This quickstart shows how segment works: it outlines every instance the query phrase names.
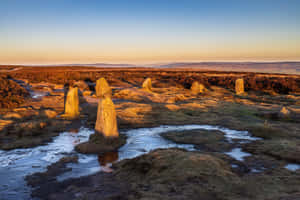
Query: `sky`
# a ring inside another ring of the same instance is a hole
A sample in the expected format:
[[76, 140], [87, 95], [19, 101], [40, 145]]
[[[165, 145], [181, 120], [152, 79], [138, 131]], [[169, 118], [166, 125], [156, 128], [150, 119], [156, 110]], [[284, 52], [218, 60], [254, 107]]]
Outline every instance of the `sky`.
[[155, 63], [178, 62], [219, 61], [292, 61], [300, 60], [300, 0], [294, 0], [156, 0], [57, 0], [0, 0], [0, 64], [36, 64], [91, 63]]

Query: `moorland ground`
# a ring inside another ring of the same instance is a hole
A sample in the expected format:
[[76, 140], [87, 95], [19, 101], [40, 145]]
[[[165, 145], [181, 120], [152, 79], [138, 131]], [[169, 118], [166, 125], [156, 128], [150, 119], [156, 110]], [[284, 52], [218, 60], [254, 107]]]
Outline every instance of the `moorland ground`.
[[[46, 172], [35, 174], [27, 178], [28, 184], [34, 187], [33, 195], [45, 199], [112, 199], [282, 199], [300, 199], [300, 170], [290, 171], [284, 167], [288, 163], [300, 163], [300, 76], [294, 75], [270, 74], [238, 72], [224, 72], [202, 71], [191, 69], [172, 69], [128, 68], [102, 69], [90, 67], [26, 67], [15, 70], [11, 69], [0, 74], [1, 93], [0, 126], [0, 148], [4, 150], [33, 147], [47, 143], [61, 132], [78, 128], [82, 126], [94, 129], [98, 99], [95, 95], [95, 81], [101, 77], [105, 77], [113, 90], [113, 99], [117, 113], [118, 126], [120, 130], [144, 127], [155, 127], [161, 125], [203, 124], [220, 126], [236, 130], [247, 130], [254, 136], [264, 139], [236, 146], [225, 141], [222, 132], [198, 130], [192, 131], [178, 131], [166, 133], [162, 136], [177, 143], [193, 144], [201, 151], [191, 152], [179, 149], [156, 150], [140, 157], [119, 162], [113, 165], [114, 171], [108, 175], [102, 172], [86, 177], [58, 182], [54, 178], [62, 173], [68, 162], [76, 162], [76, 158], [65, 158], [54, 164]], [[64, 84], [76, 86], [80, 89], [80, 119], [70, 120], [60, 117], [64, 110]], [[242, 161], [236, 160], [223, 153], [237, 147], [253, 155]], [[245, 93], [237, 96], [234, 90], [236, 78], [243, 78], [245, 82]], [[195, 94], [191, 92], [190, 87], [195, 80], [205, 85], [206, 89], [203, 93]], [[152, 92], [141, 89], [143, 81], [148, 77], [152, 79], [153, 88]], [[252, 167], [264, 168], [261, 172], [253, 173]], [[42, 97], [32, 98], [37, 94]]]

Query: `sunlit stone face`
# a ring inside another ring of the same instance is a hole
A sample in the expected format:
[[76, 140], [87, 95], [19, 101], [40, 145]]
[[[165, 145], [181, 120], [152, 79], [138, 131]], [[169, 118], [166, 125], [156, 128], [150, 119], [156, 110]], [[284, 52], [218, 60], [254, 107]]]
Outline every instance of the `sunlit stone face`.
[[236, 93], [237, 95], [245, 93], [244, 92], [244, 80], [242, 78], [238, 78], [240, 79], [237, 79], [235, 83], [235, 87]]
[[148, 78], [143, 82], [142, 87], [143, 89], [150, 92], [152, 91], [152, 83], [150, 78]]
[[110, 87], [105, 78], [101, 78], [97, 80], [96, 85], [96, 96], [102, 98], [106, 96], [110, 97], [112, 96], [112, 92]]
[[67, 94], [65, 105], [65, 113], [66, 117], [71, 118], [78, 118], [80, 113], [79, 110], [79, 102], [78, 93], [78, 89], [77, 87], [73, 88], [71, 86]]
[[191, 92], [194, 94], [203, 93], [205, 91], [205, 87], [202, 83], [201, 85], [198, 81], [197, 81], [193, 82], [193, 83], [191, 87]]
[[102, 134], [103, 136], [108, 137], [118, 137], [119, 135], [117, 125], [116, 112], [115, 107], [110, 97], [103, 97], [105, 98], [100, 98], [98, 105], [97, 119], [96, 123], [95, 128], [96, 133]]

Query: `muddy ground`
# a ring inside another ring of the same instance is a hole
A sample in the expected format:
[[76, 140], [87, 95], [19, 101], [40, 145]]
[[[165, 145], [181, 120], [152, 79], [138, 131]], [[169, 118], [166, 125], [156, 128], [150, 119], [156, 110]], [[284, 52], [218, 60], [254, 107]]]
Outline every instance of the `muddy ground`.
[[[76, 129], [82, 126], [93, 128], [96, 120], [97, 100], [94, 94], [95, 79], [104, 75], [113, 89], [113, 100], [117, 109], [118, 127], [122, 130], [143, 127], [153, 127], [162, 125], [204, 124], [221, 126], [237, 130], [247, 130], [254, 136], [264, 139], [237, 145], [243, 150], [253, 154], [242, 162], [234, 159], [224, 153], [236, 146], [225, 141], [223, 134], [219, 132], [202, 130], [166, 133], [162, 136], [177, 143], [195, 144], [199, 152], [188, 152], [180, 149], [158, 150], [134, 159], [126, 160], [113, 164], [114, 171], [109, 174], [101, 172], [91, 176], [58, 182], [54, 179], [66, 166], [62, 164], [56, 164], [43, 175], [35, 175], [35, 180], [28, 183], [35, 187], [32, 195], [45, 199], [236, 199], [268, 199], [293, 200], [300, 199], [300, 170], [290, 171], [283, 167], [288, 163], [300, 163], [300, 77], [296, 76], [247, 73], [237, 73], [174, 71], [175, 72], [159, 71], [136, 72], [136, 71], [107, 72], [91, 70], [86, 72], [76, 71], [59, 71], [44, 71], [39, 74], [32, 70], [14, 72], [3, 75], [4, 79], [15, 80], [33, 94], [41, 93], [46, 96], [34, 98], [24, 95], [25, 101], [0, 110], [0, 148], [5, 150], [30, 147], [44, 144], [63, 131]], [[78, 86], [81, 92], [80, 100], [81, 112], [80, 119], [73, 121], [60, 117], [64, 109], [63, 85], [67, 82]], [[242, 95], [234, 95], [234, 81], [238, 76], [245, 79], [246, 93]], [[204, 93], [193, 95], [189, 88], [194, 79], [202, 83], [208, 88]], [[153, 92], [147, 92], [140, 88], [145, 77], [153, 78]], [[258, 172], [250, 171], [254, 167], [265, 169]], [[279, 112], [284, 108], [288, 112]], [[63, 74], [64, 79], [58, 79]], [[56, 168], [55, 173], [49, 173]], [[40, 180], [46, 180], [42, 184]]]

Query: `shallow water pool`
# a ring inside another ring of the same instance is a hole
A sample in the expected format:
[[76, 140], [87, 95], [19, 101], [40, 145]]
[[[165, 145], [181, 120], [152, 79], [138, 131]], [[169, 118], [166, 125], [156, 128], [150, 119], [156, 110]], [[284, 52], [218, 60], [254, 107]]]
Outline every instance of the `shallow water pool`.
[[[237, 139], [241, 142], [247, 142], [260, 139], [252, 136], [246, 131], [238, 131], [216, 126], [202, 125], [184, 125], [180, 126], [162, 126], [151, 128], [144, 128], [134, 129], [122, 132], [127, 135], [127, 143], [119, 149], [119, 152], [112, 152], [100, 156], [94, 155], [88, 155], [80, 154], [74, 151], [74, 146], [80, 143], [88, 140], [90, 134], [94, 133], [94, 131], [86, 128], [80, 128], [79, 133], [69, 132], [63, 132], [52, 141], [46, 145], [25, 149], [19, 149], [7, 151], [0, 151], [0, 197], [6, 199], [30, 199], [30, 188], [25, 185], [24, 176], [37, 172], [45, 171], [47, 166], [65, 156], [77, 154], [79, 158], [78, 163], [72, 163], [67, 165], [73, 169], [57, 177], [58, 181], [73, 177], [79, 177], [95, 173], [101, 170], [109, 170], [109, 166], [112, 162], [129, 158], [133, 158], [155, 149], [177, 147], [186, 149], [190, 151], [195, 151], [194, 146], [189, 144], [177, 144], [161, 137], [160, 134], [172, 131], [180, 131], [201, 129], [212, 130], [218, 130], [223, 132], [228, 142], [234, 142], [233, 139]], [[235, 157], [237, 154], [241, 157], [236, 157], [238, 160], [251, 155], [238, 149], [227, 154]]]

